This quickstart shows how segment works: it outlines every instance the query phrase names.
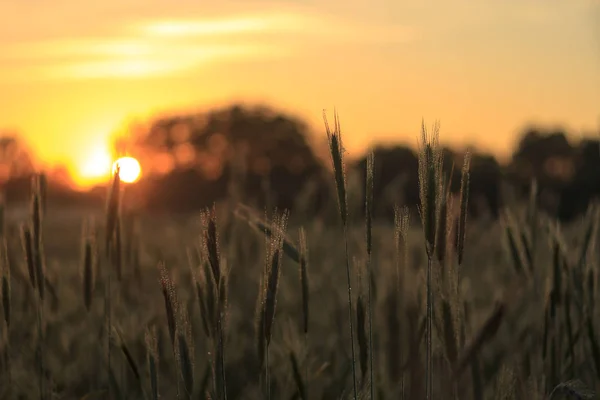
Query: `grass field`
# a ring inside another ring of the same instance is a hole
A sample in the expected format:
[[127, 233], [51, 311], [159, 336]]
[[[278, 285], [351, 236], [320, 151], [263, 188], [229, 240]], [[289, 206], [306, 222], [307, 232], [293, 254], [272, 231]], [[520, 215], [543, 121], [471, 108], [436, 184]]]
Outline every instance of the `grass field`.
[[560, 228], [531, 203], [511, 205], [499, 222], [465, 220], [462, 196], [454, 197], [456, 207], [448, 206], [432, 136], [424, 134], [421, 157], [422, 213], [425, 223], [399, 206], [395, 222], [343, 217], [348, 197], [361, 198], [368, 218], [373, 181], [367, 176], [367, 188], [359, 193], [347, 193], [337, 129], [329, 133], [339, 206], [326, 218], [258, 211], [230, 202], [217, 205], [215, 212], [178, 217], [119, 214], [119, 197], [109, 193], [107, 210], [63, 210], [51, 204], [44, 210], [43, 186], [34, 186], [31, 208], [5, 208], [2, 293], [3, 317], [0, 397], [8, 399], [158, 399], [259, 399], [423, 399], [591, 399], [600, 382], [600, 335], [596, 232], [598, 208], [594, 207], [576, 226]]

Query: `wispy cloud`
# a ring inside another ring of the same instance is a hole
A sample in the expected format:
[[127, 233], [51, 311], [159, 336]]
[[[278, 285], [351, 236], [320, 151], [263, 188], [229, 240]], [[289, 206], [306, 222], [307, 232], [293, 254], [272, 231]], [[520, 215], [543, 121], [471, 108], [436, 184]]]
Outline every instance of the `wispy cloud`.
[[266, 46], [250, 45], [237, 46], [229, 45], [200, 47], [181, 45], [165, 49], [152, 48], [152, 53], [145, 55], [117, 57], [108, 57], [104, 60], [75, 62], [56, 67], [51, 75], [53, 78], [74, 79], [117, 78], [140, 79], [155, 76], [162, 76], [187, 71], [196, 67], [216, 62], [220, 62], [230, 59], [238, 59], [246, 57], [274, 57], [284, 55], [282, 50]]
[[[114, 43], [106, 42], [104, 48], [93, 49], [85, 46], [80, 49], [61, 48], [59, 44], [54, 51], [48, 51], [54, 55], [39, 62], [30, 62], [38, 58], [40, 54], [29, 54], [25, 59], [13, 60], [13, 67], [0, 67], [0, 72], [7, 80], [16, 81], [70, 80], [107, 78], [140, 79], [151, 77], [164, 76], [187, 71], [202, 65], [234, 59], [249, 57], [275, 57], [284, 55], [283, 49], [275, 48], [265, 45], [229, 45], [207, 46], [177, 45], [168, 47], [164, 46], [133, 46], [131, 52], [125, 52], [122, 44], [115, 42], [115, 48], [110, 45]], [[62, 59], [56, 55], [61, 53], [67, 60]]]
[[358, 43], [371, 42], [401, 42], [413, 40], [417, 34], [413, 27], [383, 26], [376, 24], [367, 24], [356, 21], [342, 20], [315, 14], [304, 13], [266, 12], [267, 13], [234, 16], [221, 19], [208, 20], [187, 18], [143, 21], [134, 25], [135, 30], [151, 37], [171, 38], [212, 37], [216, 36], [261, 33], [302, 35], [303, 37], [318, 36], [325, 40], [329, 40]]
[[77, 56], [82, 57], [115, 56], [127, 56], [146, 55], [151, 53], [153, 48], [152, 44], [140, 38], [132, 39], [108, 38], [81, 38], [77, 39], [68, 38], [64, 39], [60, 39], [33, 41], [22, 43], [6, 44], [0, 57], [5, 60], [21, 61], [32, 60], [45, 60]]
[[95, 37], [42, 39], [6, 44], [0, 56], [0, 71], [14, 79], [38, 74], [37, 78], [46, 79], [141, 78], [173, 74], [210, 64], [236, 59], [268, 58], [289, 56], [300, 52], [304, 44], [357, 44], [401, 42], [414, 40], [416, 31], [406, 27], [367, 25], [353, 21], [339, 20], [314, 14], [304, 13], [265, 12], [251, 14], [233, 15], [217, 18], [155, 18], [131, 20], [115, 28], [113, 32]]
[[[146, 21], [134, 24], [134, 28], [145, 35], [153, 37], [179, 37], [202, 36], [228, 35], [246, 33], [253, 33], [278, 29], [282, 30], [289, 29], [297, 29], [298, 18], [291, 19], [284, 16], [279, 16], [275, 18], [264, 16], [243, 16], [239, 17], [212, 20], [192, 19], [176, 19], [154, 20]], [[291, 21], [291, 25], [285, 24], [287, 18]]]

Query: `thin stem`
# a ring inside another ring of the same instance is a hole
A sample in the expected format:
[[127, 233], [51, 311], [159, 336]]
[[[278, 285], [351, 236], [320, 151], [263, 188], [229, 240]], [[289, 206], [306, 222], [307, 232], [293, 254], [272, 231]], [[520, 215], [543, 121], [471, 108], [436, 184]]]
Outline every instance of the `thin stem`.
[[374, 381], [373, 358], [374, 358], [373, 353], [374, 353], [373, 349], [372, 326], [373, 312], [372, 289], [372, 281], [373, 277], [372, 270], [372, 259], [371, 254], [369, 251], [367, 260], [368, 280], [368, 292], [369, 314], [369, 353], [370, 357], [369, 361], [370, 375], [370, 396], [371, 400], [375, 399], [374, 392]]
[[432, 263], [433, 254], [428, 254], [427, 273], [427, 308], [426, 323], [427, 327], [426, 332], [426, 361], [427, 365], [426, 372], [426, 400], [432, 400], [432, 376], [433, 378], [432, 369], [432, 289], [431, 285]]
[[10, 351], [9, 353], [10, 347], [10, 330], [8, 326], [6, 328], [6, 339], [4, 353], [6, 366], [7, 370], [8, 379], [8, 383], [12, 388], [12, 371], [11, 364]]
[[225, 367], [224, 343], [223, 323], [222, 322], [223, 317], [221, 312], [218, 323], [219, 325], [219, 354], [220, 358], [219, 363], [220, 363], [221, 383], [221, 387], [222, 395], [221, 399], [227, 400], [226, 380]]
[[107, 363], [108, 393], [108, 397], [111, 398], [112, 390], [110, 377], [111, 371], [111, 343], [110, 339], [111, 331], [111, 303], [110, 299], [111, 295], [111, 269], [110, 267], [106, 269], [106, 277], [105, 300], [105, 313], [106, 335]]
[[[218, 346], [214, 340], [212, 340], [212, 355], [210, 350], [208, 353], [209, 357], [209, 365], [211, 369], [212, 375], [212, 381], [214, 392], [217, 393], [219, 389], [218, 376], [219, 371], [218, 370], [218, 365], [216, 354], [217, 350], [217, 346]], [[201, 394], [204, 395], [204, 393]]]
[[345, 243], [346, 263], [347, 281], [348, 293], [349, 315], [349, 322], [351, 345], [352, 368], [353, 376], [353, 383], [354, 399], [357, 400], [358, 399], [358, 395], [356, 377], [355, 352], [353, 322], [352, 314], [353, 314], [352, 290], [351, 285], [351, 279], [349, 258], [348, 241], [347, 226], [344, 222], [344, 239]]
[[45, 399], [44, 371], [44, 349], [43, 314], [43, 302], [40, 298], [38, 301], [38, 319], [39, 339], [39, 343], [38, 347], [39, 351], [39, 388], [40, 399], [43, 400]]
[[405, 400], [405, 383], [404, 372], [401, 373], [400, 384], [400, 398], [401, 400]]
[[269, 345], [267, 345], [266, 348], [266, 357], [265, 376], [266, 381], [267, 399], [269, 399], [270, 400], [271, 396], [270, 386], [269, 373]]
[[308, 349], [309, 351], [308, 344], [308, 335], [307, 331], [304, 335], [305, 349], [305, 361], [304, 359], [305, 367], [305, 372], [304, 370], [305, 375], [306, 389], [307, 397], [310, 392], [309, 391], [308, 368]]

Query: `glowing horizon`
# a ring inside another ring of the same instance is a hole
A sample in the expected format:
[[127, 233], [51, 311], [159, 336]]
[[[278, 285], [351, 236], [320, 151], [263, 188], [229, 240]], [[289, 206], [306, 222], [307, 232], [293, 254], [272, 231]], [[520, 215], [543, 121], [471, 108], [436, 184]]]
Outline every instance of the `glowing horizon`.
[[135, 158], [130, 156], [113, 157], [110, 152], [105, 149], [95, 149], [95, 151], [91, 152], [84, 162], [67, 168], [75, 185], [82, 189], [88, 189], [97, 185], [108, 183], [117, 170], [117, 166], [120, 168], [119, 175], [122, 181], [129, 184], [137, 182], [142, 177], [142, 168], [139, 161]]
[[98, 148], [109, 149], [111, 134], [130, 118], [146, 118], [157, 112], [209, 107], [237, 100], [269, 104], [305, 119], [314, 131], [322, 131], [321, 109], [338, 108], [348, 150], [356, 155], [375, 141], [415, 143], [421, 119], [441, 121], [441, 140], [459, 146], [472, 144], [501, 156], [512, 147], [516, 135], [526, 124], [561, 125], [574, 134], [598, 129], [600, 94], [600, 2], [594, 0], [548, 3], [532, 0], [499, 2], [484, 0], [476, 4], [463, 0], [425, 5], [412, 1], [375, 0], [371, 3], [355, 0], [254, 1], [225, 1], [207, 5], [185, 0], [172, 5], [156, 0], [109, 0], [100, 4], [84, 4], [70, 0], [60, 0], [56, 3], [36, 3], [36, 7], [17, 2], [0, 2], [0, 128], [20, 131], [44, 164], [65, 164], [81, 186], [85, 159]]

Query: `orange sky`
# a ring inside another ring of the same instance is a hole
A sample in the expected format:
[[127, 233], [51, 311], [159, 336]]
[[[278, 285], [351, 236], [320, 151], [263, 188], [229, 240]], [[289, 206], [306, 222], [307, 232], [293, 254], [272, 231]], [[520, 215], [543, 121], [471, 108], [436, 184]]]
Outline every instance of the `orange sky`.
[[501, 153], [512, 146], [516, 133], [528, 122], [562, 125], [573, 131], [598, 129], [600, 113], [600, 2], [596, 0], [443, 0], [428, 1], [380, 0], [279, 0], [275, 1], [107, 0], [100, 2], [65, 0], [0, 0], [0, 128], [19, 129], [45, 162], [68, 164], [73, 169], [82, 169], [86, 162], [106, 150], [108, 135], [128, 117], [149, 115], [154, 112], [242, 100], [266, 102], [305, 118], [317, 129], [322, 129], [322, 109], [338, 108], [348, 150], [355, 153], [374, 141], [398, 140], [415, 144], [422, 117], [429, 121], [440, 119], [442, 140], [461, 144], [470, 143]]

